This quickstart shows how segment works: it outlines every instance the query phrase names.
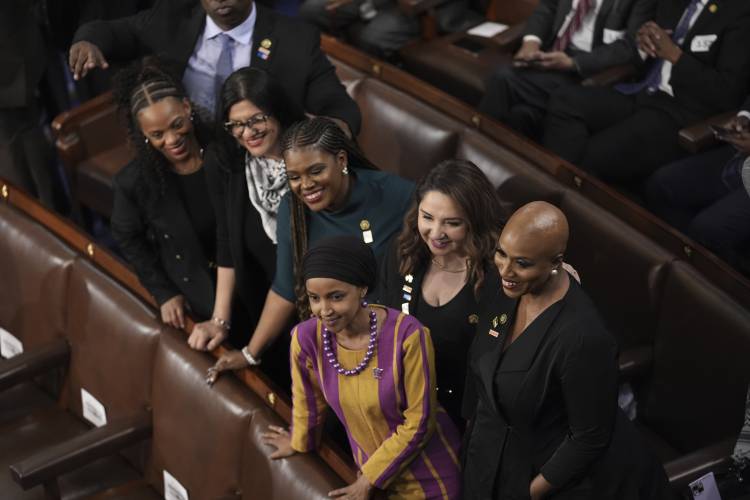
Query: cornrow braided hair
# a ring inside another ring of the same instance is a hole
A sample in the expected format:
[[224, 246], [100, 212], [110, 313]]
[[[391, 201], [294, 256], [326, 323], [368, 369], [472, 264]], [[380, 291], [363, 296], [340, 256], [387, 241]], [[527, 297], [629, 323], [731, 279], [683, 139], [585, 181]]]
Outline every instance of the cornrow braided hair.
[[[293, 124], [286, 130], [281, 139], [282, 154], [289, 150], [296, 149], [311, 148], [336, 156], [341, 150], [347, 153], [347, 165], [350, 170], [378, 170], [376, 166], [367, 160], [355, 142], [345, 134], [343, 130], [332, 120], [322, 117], [313, 117]], [[298, 315], [301, 320], [309, 318], [311, 313], [303, 281], [301, 277], [302, 259], [308, 249], [308, 233], [307, 224], [309, 215], [306, 205], [296, 196], [291, 196], [290, 223], [292, 241], [293, 269], [295, 280], [294, 288]]]
[[[164, 156], [146, 143], [146, 138], [140, 129], [137, 119], [138, 113], [145, 108], [166, 98], [172, 97], [181, 100], [186, 98], [186, 93], [179, 82], [158, 58], [151, 56], [137, 62], [115, 74], [113, 94], [120, 117], [125, 123], [130, 141], [135, 150], [139, 168], [138, 185], [136, 192], [141, 197], [140, 202], [148, 208], [153, 208], [166, 191], [166, 178], [170, 165]], [[193, 125], [199, 144], [204, 145], [211, 140], [207, 129], [195, 115]]]

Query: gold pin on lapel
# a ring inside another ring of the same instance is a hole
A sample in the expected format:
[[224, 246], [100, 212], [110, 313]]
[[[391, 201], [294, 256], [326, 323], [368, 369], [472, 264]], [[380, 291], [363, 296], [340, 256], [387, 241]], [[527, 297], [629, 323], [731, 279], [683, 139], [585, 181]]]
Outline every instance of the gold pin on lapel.
[[498, 318], [497, 316], [493, 317], [491, 324], [492, 323], [493, 328], [496, 328], [498, 324]]
[[359, 224], [362, 233], [364, 242], [369, 244], [373, 242], [373, 235], [371, 230], [371, 226], [368, 220], [364, 219]]
[[405, 278], [404, 278], [407, 283], [412, 283], [413, 281], [413, 275], [409, 274], [405, 275]]
[[716, 13], [717, 9], [718, 11], [718, 6], [715, 4], [711, 4], [708, 8], [711, 13]]
[[508, 316], [507, 318], [507, 314], [503, 313], [500, 317], [499, 319], [499, 323], [502, 325], [503, 325], [507, 322]]
[[470, 314], [468, 317], [468, 322], [473, 325], [478, 323], [479, 319], [478, 315], [476, 314]]
[[271, 40], [266, 38], [267, 39], [263, 39], [260, 43], [260, 46], [263, 48], [268, 49], [272, 46], [272, 42]]

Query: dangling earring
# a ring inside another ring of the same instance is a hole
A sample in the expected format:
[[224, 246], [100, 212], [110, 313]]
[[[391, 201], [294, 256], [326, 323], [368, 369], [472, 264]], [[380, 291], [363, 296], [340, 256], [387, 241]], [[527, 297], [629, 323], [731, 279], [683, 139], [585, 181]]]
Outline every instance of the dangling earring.
[[149, 139], [147, 138], [145, 138], [144, 141], [145, 144], [149, 144]]
[[194, 121], [195, 113], [193, 110], [190, 114], [189, 118], [192, 123]]
[[556, 277], [558, 273], [558, 269], [556, 268], [551, 271], [551, 275], [554, 277], [555, 275]]
[[342, 170], [342, 174], [346, 176], [347, 175], [349, 174], [348, 166], [345, 166]]
[[367, 308], [369, 304], [367, 300], [363, 299], [361, 302], [361, 307], [363, 308]]

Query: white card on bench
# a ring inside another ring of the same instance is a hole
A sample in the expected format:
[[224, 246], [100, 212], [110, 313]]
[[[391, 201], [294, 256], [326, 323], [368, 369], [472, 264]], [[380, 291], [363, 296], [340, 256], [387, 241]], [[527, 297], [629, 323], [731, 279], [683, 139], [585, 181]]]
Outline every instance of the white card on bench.
[[165, 500], [189, 500], [188, 492], [170, 473], [165, 470], [163, 471], [164, 491], [164, 496]]
[[23, 353], [23, 346], [22, 342], [5, 329], [0, 328], [0, 356], [4, 358], [8, 359]]
[[492, 22], [484, 22], [468, 30], [467, 34], [480, 37], [491, 38], [498, 34], [503, 32], [508, 29], [508, 25]]
[[83, 388], [81, 388], [82, 413], [84, 418], [99, 428], [107, 424], [107, 420], [105, 407], [96, 398]]

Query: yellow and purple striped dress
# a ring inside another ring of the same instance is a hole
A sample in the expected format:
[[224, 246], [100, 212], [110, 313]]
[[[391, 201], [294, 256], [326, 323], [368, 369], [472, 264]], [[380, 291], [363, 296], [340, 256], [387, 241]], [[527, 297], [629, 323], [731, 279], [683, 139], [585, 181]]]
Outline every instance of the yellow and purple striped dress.
[[[325, 406], [330, 405], [346, 429], [356, 464], [373, 485], [386, 491], [389, 499], [458, 499], [460, 495], [459, 449], [460, 437], [450, 418], [436, 401], [433, 346], [428, 331], [413, 317], [383, 306], [371, 306], [382, 308], [388, 313], [377, 338], [375, 354], [365, 370], [354, 376], [341, 375], [324, 359], [322, 341], [322, 324], [315, 318], [298, 324], [292, 332], [291, 359], [293, 402], [292, 446], [296, 451], [307, 452], [316, 448], [322, 429]], [[366, 350], [349, 351], [332, 341], [332, 347], [343, 368], [353, 368], [363, 359]]]

